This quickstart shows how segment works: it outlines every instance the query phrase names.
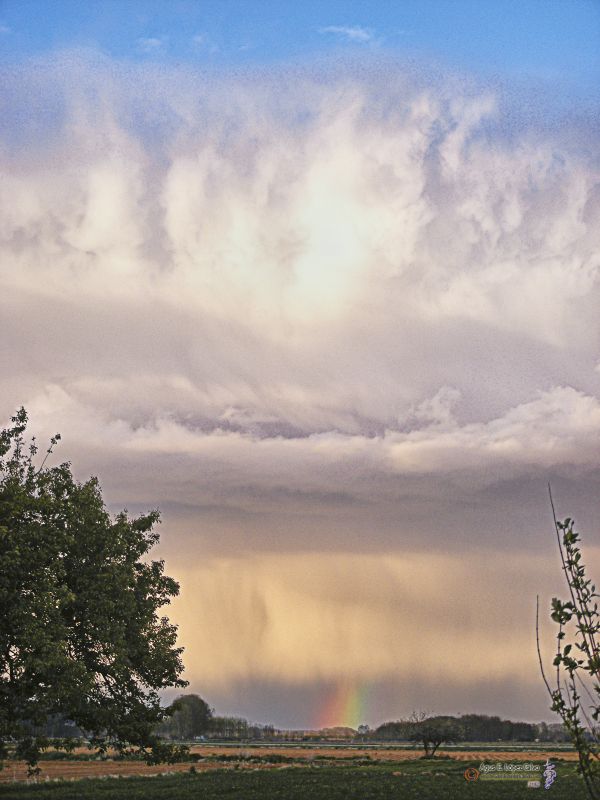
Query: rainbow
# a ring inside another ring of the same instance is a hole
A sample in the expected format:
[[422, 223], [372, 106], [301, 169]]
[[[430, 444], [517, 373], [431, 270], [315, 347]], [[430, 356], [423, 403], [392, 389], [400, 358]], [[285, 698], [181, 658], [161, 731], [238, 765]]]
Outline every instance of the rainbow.
[[358, 725], [365, 722], [365, 718], [368, 690], [368, 686], [360, 686], [355, 683], [345, 682], [336, 686], [327, 698], [318, 714], [317, 729], [339, 726], [350, 727], [356, 729]]

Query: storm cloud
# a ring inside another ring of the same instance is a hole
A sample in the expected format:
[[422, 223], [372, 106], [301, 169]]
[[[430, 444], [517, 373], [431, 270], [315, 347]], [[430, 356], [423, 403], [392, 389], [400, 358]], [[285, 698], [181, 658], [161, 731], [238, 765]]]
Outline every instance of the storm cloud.
[[[600, 427], [600, 152], [590, 113], [536, 96], [532, 88], [483, 84], [393, 60], [228, 73], [126, 65], [90, 52], [66, 52], [17, 70], [4, 68], [5, 95], [0, 132], [0, 288], [1, 340], [0, 411], [6, 420], [19, 404], [27, 406], [38, 438], [62, 431], [61, 458], [71, 458], [77, 475], [98, 474], [111, 507], [163, 509], [163, 552], [197, 600], [177, 607], [190, 648], [189, 674], [199, 681], [216, 681], [195, 650], [191, 606], [219, 593], [222, 558], [237, 558], [229, 583], [255, 582], [258, 601], [241, 602], [245, 636], [270, 619], [270, 646], [259, 636], [234, 671], [217, 666], [228, 661], [226, 644], [215, 645], [214, 673], [230, 683], [267, 680], [316, 681], [351, 672], [357, 680], [390, 681], [393, 664], [422, 664], [419, 673], [435, 682], [434, 658], [417, 633], [431, 619], [450, 635], [457, 619], [470, 642], [501, 613], [495, 600], [477, 620], [463, 609], [480, 606], [482, 586], [457, 576], [463, 595], [457, 607], [418, 606], [409, 559], [431, 553], [430, 575], [463, 575], [457, 566], [474, 551], [503, 556], [484, 584], [500, 598], [507, 584], [503, 565], [525, 550], [532, 571], [536, 550], [552, 547], [544, 485], [551, 480], [567, 512], [597, 527]], [[289, 585], [320, 568], [324, 587], [335, 563], [345, 564], [360, 598], [352, 636], [344, 612], [314, 591], [298, 631], [322, 625], [322, 642], [292, 641], [306, 656], [295, 661], [276, 633], [294, 600], [274, 586], [289, 568]], [[348, 637], [379, 636], [367, 665], [326, 648], [337, 625]], [[402, 597], [411, 609], [402, 647], [383, 647]], [[387, 576], [386, 616], [366, 599], [380, 567]], [[487, 639], [480, 647], [498, 664], [497, 681], [508, 680], [510, 660]], [[468, 676], [463, 662], [448, 666], [466, 681], [483, 679], [487, 668], [476, 659]], [[530, 606], [526, 577], [520, 576], [515, 620]], [[217, 630], [222, 622], [218, 606], [198, 627]]]

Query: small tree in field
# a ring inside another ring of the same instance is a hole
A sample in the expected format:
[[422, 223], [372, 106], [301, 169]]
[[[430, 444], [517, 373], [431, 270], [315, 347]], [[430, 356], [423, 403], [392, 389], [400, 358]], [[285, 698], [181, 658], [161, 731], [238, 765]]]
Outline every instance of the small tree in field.
[[579, 545], [580, 537], [572, 519], [568, 518], [563, 522], [557, 521], [552, 504], [555, 527], [562, 567], [569, 590], [569, 598], [566, 602], [553, 597], [551, 617], [558, 627], [557, 638], [557, 652], [552, 665], [556, 668], [555, 685], [551, 685], [545, 674], [539, 644], [539, 629], [536, 623], [538, 650], [541, 672], [552, 702], [551, 709], [559, 714], [575, 748], [578, 753], [580, 770], [590, 797], [600, 800], [600, 753], [598, 720], [600, 716], [600, 652], [598, 638], [600, 630], [600, 616], [598, 608], [599, 595], [594, 584], [587, 577]]
[[[33, 771], [45, 741], [35, 733], [51, 715], [63, 715], [89, 734], [101, 751], [110, 745], [122, 751], [131, 746], [142, 750], [150, 758], [167, 758], [171, 755], [152, 733], [157, 723], [165, 717], [157, 695], [161, 688], [187, 685], [180, 677], [182, 671], [181, 648], [176, 647], [176, 628], [158, 611], [178, 593], [178, 584], [163, 572], [163, 562], [146, 559], [159, 537], [154, 528], [160, 517], [156, 511], [131, 519], [124, 511], [112, 519], [105, 508], [97, 478], [80, 483], [74, 479], [68, 462], [54, 467], [36, 466], [36, 444], [25, 445], [26, 413], [23, 408], [12, 419], [12, 426], [0, 432], [0, 745], [5, 753], [7, 741], [16, 742], [17, 754], [27, 759]], [[52, 438], [47, 456], [60, 437]]]
[[455, 719], [450, 717], [429, 717], [422, 712], [414, 712], [407, 724], [408, 736], [409, 740], [423, 745], [425, 753], [424, 758], [432, 758], [442, 743], [458, 741], [462, 735], [462, 729]]

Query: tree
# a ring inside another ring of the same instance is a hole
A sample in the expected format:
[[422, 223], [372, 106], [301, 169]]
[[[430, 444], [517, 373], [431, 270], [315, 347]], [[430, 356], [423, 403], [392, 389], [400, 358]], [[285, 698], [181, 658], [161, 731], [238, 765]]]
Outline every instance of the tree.
[[555, 529], [563, 572], [568, 586], [570, 599], [566, 602], [553, 597], [550, 617], [558, 625], [557, 640], [557, 651], [553, 664], [556, 669], [556, 683], [554, 688], [546, 677], [540, 650], [538, 621], [536, 617], [536, 636], [541, 673], [552, 702], [551, 709], [560, 715], [565, 729], [578, 753], [579, 765], [589, 796], [597, 800], [600, 796], [600, 746], [598, 720], [600, 716], [600, 650], [597, 637], [600, 631], [600, 617], [596, 587], [586, 576], [586, 570], [579, 545], [580, 536], [571, 517], [560, 523], [557, 519], [550, 494]]
[[357, 734], [361, 741], [365, 741], [369, 736], [371, 734], [371, 730], [368, 724], [360, 724], [357, 729]]
[[135, 746], [148, 754], [165, 751], [151, 731], [164, 716], [157, 691], [166, 687], [187, 685], [180, 677], [182, 648], [176, 647], [176, 627], [157, 612], [178, 594], [178, 583], [164, 574], [164, 562], [148, 560], [147, 555], [160, 538], [154, 529], [160, 518], [156, 510], [132, 519], [125, 510], [112, 519], [105, 508], [98, 480], [93, 477], [81, 484], [74, 479], [69, 462], [47, 468], [46, 461], [60, 437], [54, 437], [40, 466], [36, 466], [37, 447], [33, 438], [27, 447], [24, 438], [28, 418], [22, 407], [8, 428], [0, 431], [0, 739], [4, 752], [7, 739], [17, 740], [17, 751], [34, 766], [45, 741], [34, 733], [55, 713], [74, 721], [102, 751], [110, 745], [120, 750]]
[[522, 741], [532, 741], [536, 738], [537, 730], [536, 726], [525, 722], [516, 722], [501, 719], [497, 716], [491, 716], [476, 714], [461, 715], [459, 722], [463, 732], [463, 741], [474, 741], [487, 742], [503, 740]]
[[410, 732], [410, 726], [408, 722], [399, 720], [394, 721], [388, 721], [378, 726], [374, 732], [374, 738], [381, 740], [408, 740]]
[[467, 714], [461, 716], [460, 721], [464, 731], [465, 741], [476, 741], [485, 742], [497, 741], [507, 738], [506, 734], [511, 723], [500, 719], [501, 717], [476, 714]]
[[171, 706], [169, 719], [159, 727], [159, 733], [181, 740], [192, 739], [202, 735], [209, 731], [213, 718], [213, 712], [205, 700], [195, 694], [186, 694], [178, 698]]
[[216, 716], [212, 719], [210, 731], [213, 737], [223, 739], [244, 739], [248, 738], [249, 728], [249, 723], [245, 718], [236, 717]]
[[409, 721], [409, 740], [422, 743], [425, 751], [425, 758], [433, 758], [435, 753], [442, 743], [456, 741], [462, 737], [462, 730], [460, 725], [454, 717], [428, 717], [423, 713], [414, 712]]

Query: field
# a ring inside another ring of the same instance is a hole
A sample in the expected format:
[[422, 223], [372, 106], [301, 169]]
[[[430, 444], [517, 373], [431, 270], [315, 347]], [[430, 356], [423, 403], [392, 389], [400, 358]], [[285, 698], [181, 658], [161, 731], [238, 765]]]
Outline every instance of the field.
[[556, 766], [557, 778], [550, 790], [557, 800], [583, 800], [586, 796], [575, 770], [575, 753], [552, 750], [454, 750], [432, 760], [419, 759], [419, 752], [396, 747], [258, 746], [231, 747], [204, 746], [193, 748], [193, 762], [153, 767], [134, 761], [90, 760], [86, 750], [68, 759], [46, 760], [40, 763], [42, 771], [36, 782], [26, 782], [24, 765], [8, 762], [0, 776], [0, 800], [147, 800], [186, 800], [200, 797], [204, 800], [381, 800], [387, 798], [404, 798], [411, 800], [450, 800], [461, 798], [518, 798], [532, 796], [524, 781], [465, 781], [464, 772], [467, 767], [478, 767], [482, 761], [529, 762], [540, 764], [549, 756]]

